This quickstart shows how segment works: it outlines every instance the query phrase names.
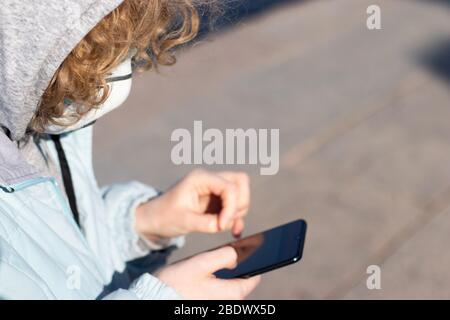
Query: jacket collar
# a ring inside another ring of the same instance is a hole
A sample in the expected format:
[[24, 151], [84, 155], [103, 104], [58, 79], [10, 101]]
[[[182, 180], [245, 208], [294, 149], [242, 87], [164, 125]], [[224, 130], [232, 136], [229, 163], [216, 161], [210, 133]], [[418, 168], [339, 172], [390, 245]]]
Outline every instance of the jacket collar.
[[25, 181], [42, 176], [42, 173], [35, 167], [27, 162], [18, 148], [17, 144], [10, 140], [4, 132], [0, 129], [0, 187], [6, 187], [18, 184]]

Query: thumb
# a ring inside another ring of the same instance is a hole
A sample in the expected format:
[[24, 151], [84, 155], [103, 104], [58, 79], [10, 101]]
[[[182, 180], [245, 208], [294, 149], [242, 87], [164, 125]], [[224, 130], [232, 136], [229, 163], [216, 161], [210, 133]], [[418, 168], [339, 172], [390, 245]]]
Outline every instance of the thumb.
[[191, 211], [186, 213], [186, 221], [187, 229], [191, 232], [215, 233], [220, 231], [219, 226], [218, 218], [219, 216], [215, 214], [201, 214]]
[[237, 260], [238, 256], [236, 250], [229, 246], [202, 253], [196, 256], [196, 259], [198, 259], [198, 266], [204, 271], [208, 273], [208, 274], [212, 274], [217, 271], [225, 268], [230, 269], [234, 268], [237, 264]]

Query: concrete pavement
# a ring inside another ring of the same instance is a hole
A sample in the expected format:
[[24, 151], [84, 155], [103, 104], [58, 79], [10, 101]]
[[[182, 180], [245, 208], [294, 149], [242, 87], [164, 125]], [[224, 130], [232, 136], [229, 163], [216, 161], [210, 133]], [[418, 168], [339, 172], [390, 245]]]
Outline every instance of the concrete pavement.
[[[165, 188], [191, 170], [193, 166], [174, 166], [170, 160], [170, 135], [175, 128], [192, 128], [194, 120], [203, 120], [205, 126], [213, 128], [280, 128], [281, 171], [275, 176], [260, 176], [258, 166], [216, 166], [209, 169], [244, 169], [252, 175], [252, 209], [247, 221], [247, 235], [297, 218], [304, 218], [310, 223], [303, 260], [298, 264], [267, 274], [252, 297], [269, 299], [332, 298], [450, 298], [450, 255], [446, 245], [450, 238], [450, 123], [450, 90], [446, 74], [439, 74], [424, 57], [450, 55], [444, 51], [450, 41], [450, 10], [442, 1], [378, 0], [382, 10], [383, 30], [369, 31], [366, 27], [366, 9], [373, 1], [359, 0], [318, 0], [293, 3], [265, 13], [215, 36], [213, 41], [204, 40], [182, 53], [176, 66], [162, 69], [161, 74], [149, 73], [136, 77], [132, 95], [126, 105], [96, 124], [94, 160], [100, 183], [134, 179]], [[176, 253], [174, 260], [226, 242], [231, 236], [191, 235], [186, 247]], [[366, 268], [372, 264], [380, 265], [382, 272], [382, 290], [368, 290]]]

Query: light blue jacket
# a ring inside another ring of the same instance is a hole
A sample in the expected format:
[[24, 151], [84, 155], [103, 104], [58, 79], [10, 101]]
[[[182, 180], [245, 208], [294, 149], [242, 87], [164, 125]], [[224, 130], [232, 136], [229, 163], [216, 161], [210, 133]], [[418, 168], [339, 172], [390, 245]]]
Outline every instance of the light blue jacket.
[[[153, 245], [139, 238], [133, 228], [134, 211], [137, 206], [157, 195], [155, 190], [137, 182], [132, 182], [104, 187], [100, 189], [97, 185], [92, 166], [92, 126], [64, 135], [61, 139], [71, 171], [74, 185], [82, 230], [75, 223], [66, 197], [57, 184], [55, 178], [41, 175], [36, 169], [26, 163], [15, 144], [0, 132], [0, 298], [12, 299], [95, 299], [101, 293], [104, 286], [109, 283], [114, 272], [123, 270], [127, 261], [146, 255]], [[127, 290], [119, 290], [106, 297], [110, 299], [167, 299], [180, 298], [176, 292], [149, 274], [144, 274]], [[42, 140], [48, 147], [52, 160], [58, 163], [55, 147], [51, 140]], [[182, 239], [175, 239], [176, 244], [181, 245]]]

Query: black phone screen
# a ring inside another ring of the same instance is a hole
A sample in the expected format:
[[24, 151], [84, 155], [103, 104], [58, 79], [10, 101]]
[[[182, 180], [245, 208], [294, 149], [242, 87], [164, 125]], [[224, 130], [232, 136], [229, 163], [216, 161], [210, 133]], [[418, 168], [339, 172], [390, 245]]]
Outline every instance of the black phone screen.
[[256, 275], [299, 261], [302, 256], [303, 249], [306, 232], [306, 222], [303, 220], [298, 220], [251, 236], [240, 239], [228, 244], [228, 245], [234, 247], [238, 255], [238, 264], [236, 268], [232, 269], [223, 269], [216, 272], [215, 276], [222, 279], [243, 278]]

